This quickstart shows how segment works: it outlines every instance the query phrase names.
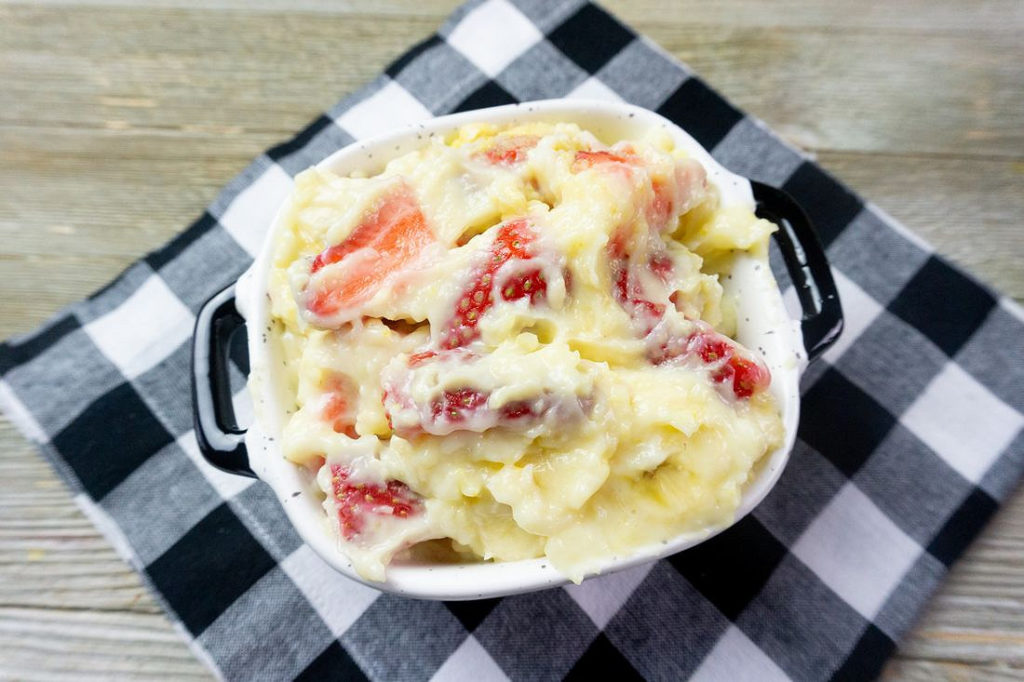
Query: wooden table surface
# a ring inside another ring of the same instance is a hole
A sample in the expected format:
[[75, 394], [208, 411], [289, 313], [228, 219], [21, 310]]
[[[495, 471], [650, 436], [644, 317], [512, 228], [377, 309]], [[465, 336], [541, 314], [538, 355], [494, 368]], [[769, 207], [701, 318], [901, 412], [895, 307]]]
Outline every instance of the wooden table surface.
[[[96, 289], [141, 255], [180, 231], [252, 157], [296, 131], [342, 96], [372, 78], [399, 53], [434, 30], [458, 0], [257, 0], [55, 0], [30, 4], [0, 0], [0, 338], [32, 329], [61, 307]], [[734, 101], [816, 156], [824, 166], [980, 277], [1021, 302], [1024, 298], [1024, 47], [1024, 3], [1019, 0], [778, 0], [607, 1], [606, 6], [689, 64]], [[79, 511], [51, 469], [6, 420], [0, 417], [0, 679], [71, 679], [126, 677], [208, 678], [137, 577]], [[955, 569], [885, 673], [894, 679], [1024, 679], [1024, 495], [1019, 490]]]

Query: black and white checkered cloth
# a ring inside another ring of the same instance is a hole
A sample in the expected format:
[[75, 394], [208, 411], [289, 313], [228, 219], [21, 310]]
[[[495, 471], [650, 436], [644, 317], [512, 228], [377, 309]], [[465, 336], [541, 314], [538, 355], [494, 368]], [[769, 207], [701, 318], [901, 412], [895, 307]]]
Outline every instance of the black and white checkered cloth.
[[[1024, 467], [1024, 316], [1019, 308], [952, 267], [922, 242], [737, 109], [657, 47], [584, 0], [486, 0], [462, 6], [438, 32], [397, 61], [380, 78], [250, 165], [186, 232], [131, 267], [106, 289], [63, 312], [39, 332], [0, 346], [0, 402], [7, 414], [48, 456], [75, 492], [78, 503], [147, 580], [199, 657], [228, 679], [540, 679], [609, 676], [710, 680], [859, 679], [874, 677], [945, 573], [1016, 484]], [[216, 471], [201, 460], [192, 430], [189, 393], [189, 339], [195, 313], [206, 298], [231, 282], [247, 267], [294, 174], [354, 140], [439, 114], [518, 101], [565, 96], [624, 100], [658, 111], [689, 131], [728, 168], [786, 189], [809, 210], [833, 263], [848, 323], [844, 337], [806, 374], [799, 440], [778, 487], [753, 514], [711, 541], [663, 561], [563, 588], [503, 599], [462, 603], [415, 601], [380, 593], [336, 574], [298, 540], [268, 486]]]

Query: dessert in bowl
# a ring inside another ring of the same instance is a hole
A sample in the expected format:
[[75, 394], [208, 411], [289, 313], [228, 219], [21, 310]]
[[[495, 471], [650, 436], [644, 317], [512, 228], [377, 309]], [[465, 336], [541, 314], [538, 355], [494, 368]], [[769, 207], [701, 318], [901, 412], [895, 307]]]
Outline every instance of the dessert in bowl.
[[[756, 216], [751, 183], [726, 171], [680, 129], [650, 111], [624, 105], [550, 101], [455, 115], [346, 148], [299, 175], [256, 261], [234, 290], [248, 329], [252, 391], [257, 419], [244, 436], [224, 428], [214, 391], [197, 390], [197, 433], [210, 460], [226, 468], [247, 468], [273, 487], [303, 539], [337, 569], [380, 588], [428, 598], [475, 598], [535, 589], [647, 561], [683, 549], [727, 527], [761, 500], [775, 482], [792, 447], [799, 407], [798, 378], [807, 359], [800, 325], [788, 317], [766, 259], [773, 224]], [[217, 360], [216, 335], [197, 333], [197, 386], [204, 387]], [[196, 331], [230, 306], [230, 291], [211, 302]]]

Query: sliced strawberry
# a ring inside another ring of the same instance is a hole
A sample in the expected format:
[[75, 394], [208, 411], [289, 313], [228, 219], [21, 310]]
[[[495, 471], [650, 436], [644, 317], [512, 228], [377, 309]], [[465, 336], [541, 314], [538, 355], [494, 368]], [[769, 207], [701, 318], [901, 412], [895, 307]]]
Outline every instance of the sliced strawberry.
[[652, 272], [664, 283], [668, 283], [674, 271], [673, 263], [668, 254], [662, 252], [651, 255], [648, 262], [648, 265]]
[[[626, 252], [624, 236], [620, 232], [612, 238], [607, 249], [613, 281], [613, 295], [639, 328], [640, 334], [648, 340], [648, 359], [657, 366], [681, 357], [695, 356], [712, 368], [711, 378], [716, 383], [732, 382], [733, 391], [737, 398], [746, 398], [765, 389], [770, 384], [770, 373], [766, 367], [736, 354], [734, 345], [729, 339], [706, 326], [684, 338], [657, 339], [652, 333], [665, 314], [666, 306], [647, 299], [638, 275], [630, 265]], [[672, 276], [672, 261], [666, 253], [656, 253], [648, 258], [647, 267], [664, 283]]]
[[715, 382], [725, 383], [731, 380], [733, 392], [737, 398], [744, 399], [766, 389], [770, 384], [771, 379], [769, 370], [759, 363], [735, 355], [729, 358], [729, 362], [716, 372], [712, 377]]
[[501, 413], [504, 418], [508, 420], [516, 420], [524, 418], [538, 416], [532, 404], [525, 401], [518, 401], [506, 404], [501, 409]]
[[634, 159], [606, 150], [600, 150], [594, 151], [583, 150], [576, 152], [572, 166], [572, 171], [577, 173], [600, 164], [612, 163], [623, 164], [631, 164]]
[[666, 227], [673, 211], [673, 201], [672, 190], [665, 182], [658, 180], [652, 180], [653, 198], [646, 211], [646, 218], [649, 226], [659, 232]]
[[526, 419], [540, 417], [554, 404], [549, 397], [530, 401], [512, 401], [496, 409], [488, 407], [489, 393], [475, 388], [464, 388], [444, 390], [435, 398], [425, 405], [416, 404], [406, 395], [395, 389], [387, 391], [384, 397], [384, 405], [389, 424], [393, 424], [391, 411], [415, 410], [415, 423], [405, 422], [394, 429], [397, 435], [408, 438], [423, 434], [446, 435], [455, 431], [469, 431], [482, 432], [495, 427], [523, 427]]
[[[531, 246], [536, 237], [524, 218], [505, 223], [498, 228], [488, 260], [474, 272], [470, 285], [459, 298], [454, 315], [442, 337], [441, 348], [454, 349], [468, 344], [479, 336], [478, 325], [480, 319], [494, 304], [493, 292], [497, 275], [502, 267], [512, 260], [528, 260], [533, 256]], [[540, 269], [531, 269], [504, 280], [500, 286], [501, 298], [507, 302], [528, 298], [533, 304], [546, 295], [546, 283]]]
[[[453, 424], [463, 423], [470, 417], [487, 409], [488, 394], [471, 388], [461, 388], [463, 389], [444, 391], [441, 397], [431, 403], [431, 415], [437, 421], [444, 420]], [[529, 402], [523, 401], [509, 402], [497, 411], [500, 418], [508, 420], [514, 420], [536, 415], [533, 407]]]
[[431, 403], [431, 415], [436, 420], [443, 419], [453, 423], [459, 423], [465, 421], [472, 413], [477, 412], [487, 403], [488, 395], [469, 387], [456, 390], [444, 391], [441, 397]]
[[712, 333], [696, 334], [691, 339], [690, 350], [697, 353], [703, 362], [710, 364], [723, 361], [727, 361], [732, 358], [734, 353], [733, 346], [726, 340], [724, 336]]
[[[641, 328], [642, 336], [648, 336], [664, 315], [666, 306], [649, 299], [644, 291], [638, 275], [631, 266], [625, 250], [624, 236], [618, 233], [610, 242], [608, 248], [609, 261], [613, 282], [613, 293], [616, 300], [630, 316]], [[665, 265], [659, 262], [658, 268]], [[671, 268], [670, 260], [667, 268]]]
[[331, 374], [324, 383], [324, 387], [327, 392], [327, 397], [320, 414], [324, 420], [332, 425], [333, 430], [337, 433], [343, 433], [352, 438], [357, 438], [358, 435], [354, 427], [354, 405], [357, 395], [357, 390], [348, 377], [343, 374]]
[[659, 365], [679, 358], [696, 357], [711, 368], [710, 377], [714, 383], [731, 384], [732, 391], [737, 398], [747, 398], [767, 388], [771, 379], [769, 370], [760, 363], [737, 354], [735, 345], [726, 337], [708, 328], [695, 332], [685, 339], [671, 339], [648, 352], [652, 363]]
[[331, 464], [331, 479], [333, 495], [336, 505], [342, 535], [344, 539], [351, 540], [364, 531], [368, 516], [391, 517], [406, 518], [422, 510], [421, 499], [403, 483], [396, 480], [390, 480], [384, 486], [366, 483], [352, 483], [349, 470], [339, 464]]
[[540, 269], [536, 267], [515, 277], [509, 278], [502, 287], [501, 292], [502, 299], [506, 301], [514, 301], [529, 298], [531, 303], [536, 303], [546, 295], [547, 284]]
[[491, 164], [512, 166], [525, 160], [529, 150], [536, 146], [540, 138], [532, 135], [507, 135], [496, 138], [494, 146], [482, 154]]
[[408, 362], [408, 367], [413, 368], [422, 365], [428, 360], [438, 355], [438, 353], [431, 350], [421, 352], [410, 355]]
[[[667, 228], [676, 206], [677, 191], [685, 197], [689, 197], [694, 191], [690, 184], [700, 182], [703, 188], [703, 169], [698, 166], [700, 173], [698, 178], [696, 172], [687, 173], [679, 170], [681, 167], [677, 165], [674, 182], [655, 178], [651, 178], [652, 199], [645, 209], [645, 215], [648, 225], [657, 233]], [[607, 165], [621, 174], [627, 175], [630, 167], [639, 167], [644, 165], [643, 159], [635, 156], [629, 148], [620, 148], [619, 153], [606, 150], [590, 151], [580, 151], [576, 153], [571, 169], [575, 173], [601, 165]], [[684, 210], [688, 206], [680, 205]]]
[[327, 266], [340, 262], [359, 252], [360, 257], [350, 268], [326, 280], [307, 297], [307, 308], [317, 316], [329, 316], [369, 298], [391, 274], [408, 266], [435, 238], [411, 189], [403, 183], [383, 198], [374, 212], [361, 222], [344, 241], [325, 250], [312, 261], [311, 274], [315, 274]]

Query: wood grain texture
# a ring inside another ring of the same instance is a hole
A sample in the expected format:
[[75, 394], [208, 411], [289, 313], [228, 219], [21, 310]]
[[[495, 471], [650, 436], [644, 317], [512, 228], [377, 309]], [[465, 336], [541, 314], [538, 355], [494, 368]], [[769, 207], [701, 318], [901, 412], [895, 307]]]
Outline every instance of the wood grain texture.
[[[435, 29], [457, 0], [211, 0], [60, 0], [29, 4], [0, 3], [0, 338], [30, 330], [56, 310], [102, 285], [143, 253], [159, 246], [201, 212], [220, 187], [266, 147], [291, 135], [340, 96], [368, 81], [403, 50]], [[606, 6], [684, 60], [731, 99], [816, 156], [825, 167], [930, 241], [943, 253], [1016, 299], [1024, 302], [1024, 232], [1019, 226], [1024, 207], [1024, 4], [1016, 0], [819, 1], [699, 0], [609, 0]], [[186, 648], [144, 586], [77, 508], [50, 468], [4, 419], [0, 419], [0, 679], [208, 679], [208, 673]], [[1024, 679], [1024, 499], [1018, 492], [957, 566], [884, 673], [889, 680]]]

